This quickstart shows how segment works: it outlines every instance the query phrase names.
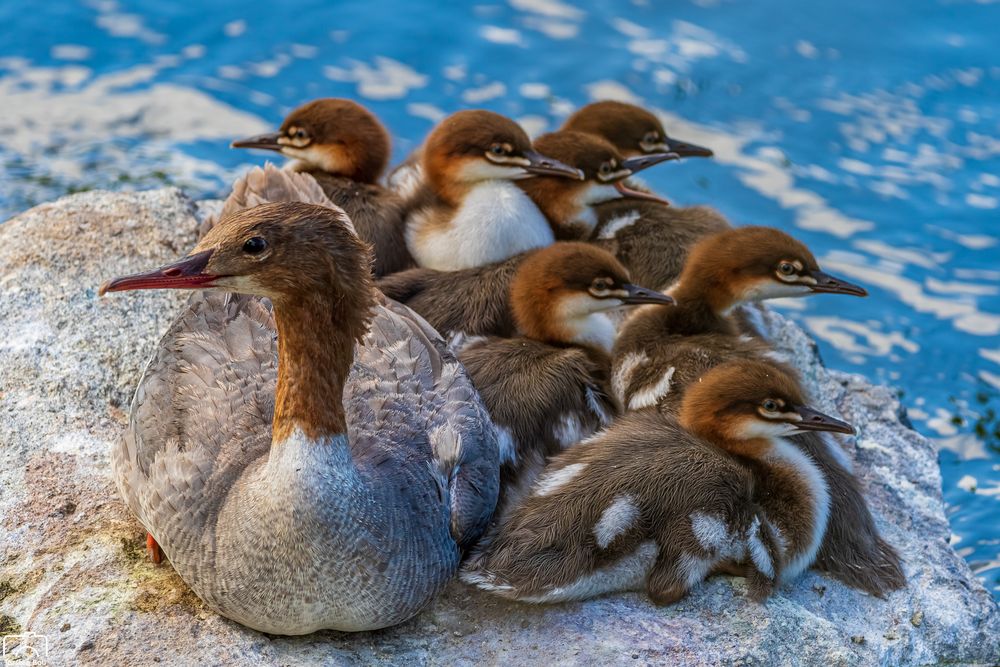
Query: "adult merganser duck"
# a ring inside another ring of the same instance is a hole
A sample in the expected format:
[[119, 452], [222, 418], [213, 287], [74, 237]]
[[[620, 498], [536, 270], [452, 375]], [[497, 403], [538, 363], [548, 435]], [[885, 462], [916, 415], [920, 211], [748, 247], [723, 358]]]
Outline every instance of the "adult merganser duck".
[[672, 304], [668, 296], [631, 284], [626, 269], [608, 253], [586, 243], [561, 242], [528, 254], [518, 267], [510, 286], [510, 302], [519, 335], [510, 339], [493, 336], [464, 338], [455, 347], [499, 431], [501, 462], [501, 506], [513, 493], [511, 486], [528, 484], [543, 466], [546, 458], [606, 427], [622, 411], [610, 388], [610, 354], [616, 329], [608, 314], [635, 304]]
[[156, 270], [112, 280], [100, 292], [140, 289], [185, 288], [267, 296], [274, 309], [256, 297], [219, 293], [198, 294], [165, 335], [140, 382], [132, 407], [130, 429], [112, 453], [113, 473], [123, 498], [197, 595], [220, 614], [255, 629], [275, 634], [303, 634], [326, 628], [353, 632], [391, 626], [410, 618], [438, 594], [455, 573], [463, 550], [477, 540], [496, 506], [499, 464], [495, 431], [465, 371], [426, 322], [406, 308], [383, 298], [371, 284], [370, 253], [342, 210], [301, 203], [265, 204], [221, 220], [184, 259]]
[[754, 361], [737, 361], [714, 368], [686, 394], [677, 420], [650, 410], [623, 416], [605, 431], [557, 456], [536, 483], [532, 493], [512, 508], [483, 552], [474, 554], [463, 569], [461, 579], [495, 594], [531, 603], [586, 599], [609, 592], [644, 588], [656, 604], [673, 604], [712, 572], [730, 569], [730, 562], [745, 563], [752, 598], [766, 598], [775, 583], [791, 581], [811, 564], [824, 532], [830, 507], [826, 483], [811, 459], [783, 438], [806, 429], [853, 433], [850, 425], [807, 407], [795, 380], [777, 367]]
[[[745, 226], [704, 239], [692, 251], [676, 288], [670, 292], [678, 304], [672, 309], [639, 310], [623, 324], [613, 352], [613, 387], [627, 409], [655, 408], [664, 412], [676, 413], [688, 387], [696, 386], [708, 370], [731, 359], [772, 359], [776, 353], [765, 341], [742, 335], [732, 314], [737, 305], [762, 299], [826, 293], [865, 296], [865, 289], [822, 272], [809, 249], [778, 229]], [[818, 568], [850, 585], [880, 596], [906, 584], [897, 553], [881, 537], [863, 497], [862, 489], [839, 445], [812, 433], [791, 439], [818, 464], [831, 490], [832, 518], [817, 560]]]
[[550, 225], [538, 208], [513, 181], [543, 174], [583, 180], [583, 172], [534, 151], [526, 134], [516, 123], [498, 114], [482, 110], [466, 110], [450, 115], [432, 131], [423, 148], [421, 158], [425, 183], [408, 201], [406, 241], [411, 253], [421, 267], [443, 270], [454, 270], [481, 266], [506, 259], [521, 252], [551, 244], [555, 239]]
[[[619, 200], [602, 203], [594, 208], [598, 220], [593, 238], [595, 242], [611, 252], [628, 268], [633, 279], [663, 290], [675, 280], [691, 247], [705, 236], [731, 228], [727, 220], [715, 210], [705, 206], [673, 207], [662, 201]], [[681, 157], [711, 157], [712, 150], [668, 137], [657, 117], [643, 108], [622, 102], [604, 101], [583, 106], [567, 120], [562, 129], [591, 133], [601, 137], [613, 144], [625, 156], [637, 156], [669, 150]]]
[[332, 202], [346, 211], [362, 240], [372, 245], [375, 258], [373, 269], [376, 277], [408, 268], [414, 264], [405, 244], [404, 201], [398, 194], [381, 186], [378, 182], [388, 162], [391, 150], [389, 133], [372, 113], [354, 101], [335, 98], [324, 98], [309, 102], [292, 111], [284, 120], [277, 132], [264, 134], [232, 142], [232, 147], [271, 150], [293, 159], [288, 168], [312, 175]]

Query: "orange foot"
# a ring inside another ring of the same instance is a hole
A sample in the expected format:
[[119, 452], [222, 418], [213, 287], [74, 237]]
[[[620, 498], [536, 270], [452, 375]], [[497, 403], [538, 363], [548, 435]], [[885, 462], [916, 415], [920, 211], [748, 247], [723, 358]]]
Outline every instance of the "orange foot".
[[150, 558], [154, 564], [159, 565], [162, 561], [162, 550], [152, 535], [153, 534], [147, 532], [146, 545], [147, 552], [149, 553]]

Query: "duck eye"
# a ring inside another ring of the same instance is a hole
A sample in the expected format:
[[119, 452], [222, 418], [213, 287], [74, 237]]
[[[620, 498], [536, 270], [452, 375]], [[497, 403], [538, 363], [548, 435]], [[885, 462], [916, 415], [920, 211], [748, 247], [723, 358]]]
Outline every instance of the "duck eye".
[[646, 133], [643, 139], [644, 142], [649, 143], [657, 143], [659, 140], [659, 136], [658, 132], [654, 131], [649, 131], [651, 132]]
[[306, 137], [306, 133], [304, 129], [299, 129], [294, 133], [294, 137], [299, 139], [303, 139]]
[[794, 265], [789, 262], [780, 262], [778, 269], [780, 273], [787, 276], [791, 276], [795, 273], [795, 269]]
[[267, 242], [264, 238], [257, 236], [259, 237], [252, 237], [246, 240], [243, 245], [243, 251], [252, 255], [257, 255], [264, 251], [268, 246]]
[[777, 402], [771, 399], [768, 399], [762, 402], [762, 408], [767, 412], [777, 412], [778, 408]]
[[613, 166], [612, 162], [605, 162], [601, 164], [599, 169], [600, 173], [606, 175], [612, 172]]
[[507, 152], [506, 148], [501, 144], [497, 143], [492, 145], [489, 150], [492, 154], [500, 156], [506, 154]]
[[596, 278], [592, 283], [592, 287], [595, 291], [604, 292], [610, 290], [612, 286], [611, 280], [607, 278]]

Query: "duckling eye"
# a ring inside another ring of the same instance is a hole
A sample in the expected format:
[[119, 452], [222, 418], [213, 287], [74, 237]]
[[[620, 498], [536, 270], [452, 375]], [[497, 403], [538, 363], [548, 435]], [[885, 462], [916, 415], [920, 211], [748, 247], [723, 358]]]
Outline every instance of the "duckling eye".
[[658, 132], [654, 131], [650, 131], [643, 136], [643, 141], [647, 143], [657, 143], [659, 140], [659, 136]]
[[267, 241], [263, 238], [258, 236], [247, 239], [243, 245], [243, 251], [252, 255], [257, 255], [264, 251], [268, 246]]
[[294, 132], [293, 137], [299, 139], [305, 139], [307, 135], [307, 133], [302, 129], [298, 129]]
[[596, 278], [592, 283], [591, 287], [593, 291], [598, 292], [606, 292], [610, 290], [613, 286], [612, 281], [608, 278]]
[[600, 165], [599, 172], [604, 175], [610, 174], [614, 167], [613, 163], [609, 161], [610, 162], [605, 162]]
[[505, 155], [509, 152], [507, 148], [502, 144], [497, 143], [492, 145], [489, 150], [492, 154], [500, 156]]
[[772, 413], [778, 411], [778, 406], [777, 402], [771, 399], [767, 399], [760, 404], [764, 411]]
[[795, 268], [793, 264], [789, 262], [781, 262], [778, 267], [778, 270], [782, 275], [789, 276], [793, 275], [795, 272]]

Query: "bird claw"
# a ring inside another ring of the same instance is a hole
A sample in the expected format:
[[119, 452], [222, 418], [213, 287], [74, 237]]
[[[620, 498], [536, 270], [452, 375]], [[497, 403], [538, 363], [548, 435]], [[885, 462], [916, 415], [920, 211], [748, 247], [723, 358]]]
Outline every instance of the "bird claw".
[[162, 561], [162, 551], [152, 534], [147, 532], [146, 545], [146, 549], [152, 562], [156, 565], [159, 565]]

